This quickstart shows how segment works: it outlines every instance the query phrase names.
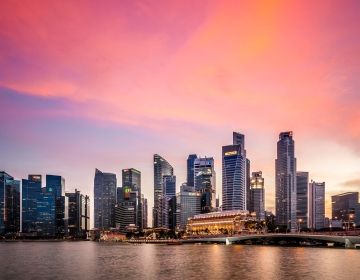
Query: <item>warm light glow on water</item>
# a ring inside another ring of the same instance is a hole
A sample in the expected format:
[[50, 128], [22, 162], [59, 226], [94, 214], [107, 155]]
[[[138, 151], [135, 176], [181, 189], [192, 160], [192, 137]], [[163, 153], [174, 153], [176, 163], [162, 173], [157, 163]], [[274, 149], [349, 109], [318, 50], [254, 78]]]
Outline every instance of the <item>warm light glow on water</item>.
[[178, 279], [301, 279], [356, 279], [360, 272], [360, 251], [343, 249], [275, 247], [232, 245], [188, 245], [174, 246], [145, 244], [141, 245], [127, 245], [110, 243], [80, 242], [11, 242], [7, 243], [0, 243], [0, 279], [29, 279], [29, 275], [34, 279]]

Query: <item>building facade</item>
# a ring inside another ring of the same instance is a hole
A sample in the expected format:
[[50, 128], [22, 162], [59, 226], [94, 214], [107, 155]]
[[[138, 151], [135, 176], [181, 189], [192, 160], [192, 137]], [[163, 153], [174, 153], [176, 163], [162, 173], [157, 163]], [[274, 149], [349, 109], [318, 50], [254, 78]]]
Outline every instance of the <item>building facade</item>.
[[88, 233], [90, 229], [90, 201], [89, 196], [81, 194], [81, 192], [76, 189], [71, 193], [65, 193], [68, 198], [68, 227], [70, 236], [76, 238], [86, 238]]
[[163, 227], [174, 230], [176, 226], [176, 176], [169, 175], [165, 175], [164, 177], [163, 175], [163, 196], [162, 200], [163, 208], [162, 206], [163, 212], [163, 220], [164, 222], [162, 226]]
[[188, 156], [187, 163], [187, 185], [190, 186], [194, 186], [194, 162], [197, 157], [197, 155], [195, 154], [191, 154]]
[[249, 212], [252, 213], [256, 213], [256, 216], [258, 220], [265, 220], [265, 201], [264, 182], [264, 178], [262, 177], [262, 173], [263, 172], [259, 171], [257, 172], [253, 172], [250, 181], [250, 201]]
[[116, 175], [112, 173], [104, 173], [97, 169], [95, 170], [94, 187], [94, 227], [98, 229], [104, 230], [109, 229], [115, 227], [115, 206], [117, 198], [117, 184]]
[[14, 234], [20, 232], [20, 181], [15, 179], [4, 171], [0, 171], [0, 235], [10, 234]]
[[196, 215], [201, 213], [201, 193], [195, 190], [194, 186], [188, 186], [185, 184], [183, 184], [180, 189], [180, 191], [177, 195], [177, 225], [180, 229], [185, 230], [188, 219]]
[[[315, 230], [323, 229], [325, 226], [325, 182], [320, 183], [312, 181], [309, 184], [309, 188], [308, 192], [309, 196], [308, 219], [308, 228]], [[297, 221], [300, 223], [303, 221], [299, 220]]]
[[162, 227], [164, 223], [163, 218], [162, 200], [163, 198], [163, 176], [168, 175], [174, 175], [173, 167], [167, 162], [164, 158], [157, 154], [155, 154], [153, 158], [154, 174], [154, 197], [153, 220], [153, 227], [157, 228], [158, 227]]
[[335, 220], [340, 221], [344, 223], [354, 223], [359, 226], [360, 222], [360, 211], [359, 196], [359, 192], [348, 192], [337, 195], [331, 196], [332, 208], [332, 219]]
[[308, 191], [309, 187], [309, 173], [307, 172], [296, 172], [296, 189], [297, 209], [296, 214], [298, 223], [300, 223], [300, 228], [303, 229], [309, 227], [308, 222], [308, 206], [309, 202], [308, 199], [309, 195]]
[[295, 231], [297, 227], [296, 212], [296, 169], [295, 146], [292, 132], [282, 132], [279, 136], [279, 140], [277, 143], [277, 158], [275, 161], [275, 199], [276, 219], [277, 225], [284, 227], [290, 230]]

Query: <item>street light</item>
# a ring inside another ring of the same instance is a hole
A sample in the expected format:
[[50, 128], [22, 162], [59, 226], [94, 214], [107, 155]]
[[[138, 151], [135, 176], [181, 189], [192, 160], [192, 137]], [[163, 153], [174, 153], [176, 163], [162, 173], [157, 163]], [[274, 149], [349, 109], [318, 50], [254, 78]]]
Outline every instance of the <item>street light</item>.
[[300, 234], [301, 230], [301, 224], [303, 220], [301, 218], [299, 219], [298, 220], [298, 231]]

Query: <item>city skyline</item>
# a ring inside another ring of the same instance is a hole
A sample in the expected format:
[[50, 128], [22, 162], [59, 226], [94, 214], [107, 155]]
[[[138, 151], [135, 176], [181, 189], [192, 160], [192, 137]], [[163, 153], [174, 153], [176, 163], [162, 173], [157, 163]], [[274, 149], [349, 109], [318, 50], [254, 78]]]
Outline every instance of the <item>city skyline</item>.
[[265, 208], [274, 211], [276, 142], [280, 131], [293, 130], [296, 144], [297, 171], [309, 171], [309, 180], [326, 183], [326, 216], [330, 216], [331, 195], [360, 190], [360, 146], [359, 83], [360, 19], [358, 15], [360, 5], [359, 1], [302, 3], [277, 2], [270, 5], [254, 1], [190, 1], [153, 2], [115, 1], [110, 4], [90, 4], [79, 1], [67, 4], [32, 1], [1, 1], [0, 6], [0, 62], [0, 118], [2, 125], [0, 132], [0, 170], [5, 170], [17, 179], [27, 178], [27, 174], [57, 174], [67, 179], [67, 192], [76, 188], [89, 195], [93, 204], [93, 174], [95, 168], [116, 174], [119, 180], [123, 168], [136, 168], [142, 172], [142, 189], [151, 210], [153, 206], [153, 154], [157, 153], [173, 164], [177, 182], [177, 191], [186, 178], [186, 157], [194, 153], [201, 157], [214, 157], [218, 193], [221, 198], [221, 146], [231, 144], [231, 131], [238, 131], [246, 136], [246, 153], [251, 162], [251, 171], [262, 170], [265, 183]]

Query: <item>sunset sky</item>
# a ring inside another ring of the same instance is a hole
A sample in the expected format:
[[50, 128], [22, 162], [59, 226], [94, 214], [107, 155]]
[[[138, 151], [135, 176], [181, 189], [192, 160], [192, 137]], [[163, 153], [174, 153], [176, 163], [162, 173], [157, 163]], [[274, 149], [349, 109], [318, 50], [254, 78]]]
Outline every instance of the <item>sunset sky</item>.
[[310, 171], [310, 179], [326, 182], [327, 215], [330, 215], [330, 195], [360, 189], [360, 1], [204, 1], [132, 1], [71, 1], [1, 0], [0, 8], [0, 168], [19, 179], [26, 178], [28, 173], [57, 174], [65, 177], [67, 192], [77, 188], [92, 197], [95, 168], [116, 174], [121, 185], [121, 169], [133, 167], [142, 172], [143, 192], [149, 201], [149, 220], [153, 203], [153, 172], [152, 157], [155, 152], [167, 159], [174, 167], [178, 188], [186, 179], [186, 159], [189, 153], [215, 157], [217, 177], [217, 193], [221, 194], [221, 146], [231, 144], [233, 130], [245, 134], [248, 157], [251, 161], [251, 171], [262, 170], [265, 178], [266, 208], [273, 210], [275, 201], [274, 194], [276, 144], [279, 132], [290, 130], [294, 132], [298, 171]]

